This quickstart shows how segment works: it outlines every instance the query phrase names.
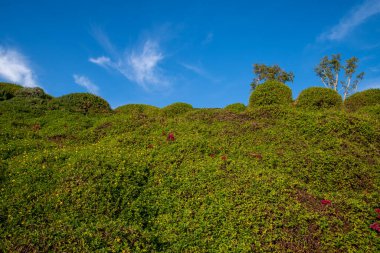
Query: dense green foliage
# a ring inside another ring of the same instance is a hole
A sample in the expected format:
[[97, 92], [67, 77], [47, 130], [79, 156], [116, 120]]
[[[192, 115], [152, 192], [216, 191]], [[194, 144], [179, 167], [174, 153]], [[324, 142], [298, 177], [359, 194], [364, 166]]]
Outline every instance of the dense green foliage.
[[43, 89], [36, 87], [34, 88], [25, 88], [19, 89], [15, 92], [15, 96], [17, 97], [32, 98], [51, 99], [52, 97], [46, 94]]
[[157, 107], [149, 105], [141, 104], [127, 104], [129, 105], [124, 105], [119, 107], [115, 109], [115, 112], [120, 113], [130, 114], [135, 115], [147, 115], [152, 116], [157, 115], [158, 112], [159, 114], [160, 109]]
[[235, 104], [231, 104], [225, 107], [225, 109], [230, 111], [235, 112], [237, 113], [242, 112], [246, 110], [246, 106], [242, 103], [233, 103]]
[[363, 108], [363, 107], [380, 105], [380, 89], [369, 89], [364, 91], [356, 93], [352, 95], [345, 100], [344, 105], [347, 110], [351, 112], [357, 111], [359, 109]]
[[176, 116], [187, 112], [193, 109], [192, 105], [191, 105], [187, 103], [179, 102], [177, 102], [162, 108], [163, 113], [167, 116]]
[[[370, 114], [351, 113], [337, 110], [301, 110], [296, 107], [260, 104], [240, 114], [224, 109], [194, 109], [180, 103], [162, 110], [144, 105], [129, 105], [120, 107], [113, 113], [83, 113], [90, 111], [73, 110], [69, 104], [61, 102], [61, 110], [51, 110], [50, 100], [35, 98], [14, 98], [0, 103], [0, 252], [357, 252], [378, 252], [380, 243], [379, 234], [368, 227], [377, 220], [374, 208], [380, 208], [380, 122]], [[289, 103], [288, 92], [284, 92], [283, 104]], [[330, 200], [331, 204], [321, 204], [324, 199]], [[167, 139], [170, 132], [174, 139]], [[69, 106], [70, 110], [64, 110], [63, 106]]]
[[290, 88], [286, 85], [280, 82], [276, 81], [267, 81], [260, 85], [251, 93], [249, 107], [252, 108], [265, 105], [290, 105], [292, 101], [292, 92]]
[[21, 89], [22, 89], [22, 86], [21, 86], [14, 84], [0, 82], [0, 101], [7, 100], [12, 98], [16, 96], [16, 92]]
[[56, 98], [54, 98], [51, 103], [51, 109], [60, 109], [67, 110], [71, 112], [77, 112], [85, 114], [94, 113], [106, 113], [111, 111], [110, 105], [103, 99], [95, 95], [87, 93], [74, 93], [66, 95]]
[[370, 115], [371, 117], [376, 118], [379, 120], [380, 120], [380, 104], [376, 104], [378, 105], [368, 106], [366, 106], [359, 109], [357, 112], [358, 113], [363, 115], [364, 114]]
[[340, 95], [334, 90], [329, 88], [315, 87], [311, 87], [302, 91], [298, 97], [296, 101], [296, 105], [301, 108], [318, 110], [319, 109], [331, 109], [329, 108], [341, 109], [343, 103]]

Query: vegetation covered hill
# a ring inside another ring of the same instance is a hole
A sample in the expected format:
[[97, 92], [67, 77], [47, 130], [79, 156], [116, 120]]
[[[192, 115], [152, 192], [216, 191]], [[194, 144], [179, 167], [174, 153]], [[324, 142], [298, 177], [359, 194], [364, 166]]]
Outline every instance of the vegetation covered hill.
[[[74, 94], [55, 99], [43, 93], [0, 84], [0, 251], [7, 252], [266, 252], [270, 251], [293, 252], [380, 252], [380, 237], [374, 226], [379, 219], [375, 209], [380, 208], [380, 104], [372, 96], [370, 104], [362, 101], [371, 95], [365, 93], [361, 99], [359, 92], [347, 111], [333, 94], [330, 98], [321, 97], [317, 90], [304, 93], [301, 101], [289, 102], [289, 90], [281, 86], [285, 99], [262, 87], [252, 96], [248, 107], [238, 104], [222, 109], [197, 109], [185, 103], [177, 103], [162, 109], [146, 105], [128, 105], [111, 110], [107, 102], [100, 98], [89, 94]], [[380, 90], [372, 90], [373, 96], [378, 96]], [[267, 104], [262, 98], [266, 96], [270, 97]], [[354, 106], [356, 99], [361, 105]]]

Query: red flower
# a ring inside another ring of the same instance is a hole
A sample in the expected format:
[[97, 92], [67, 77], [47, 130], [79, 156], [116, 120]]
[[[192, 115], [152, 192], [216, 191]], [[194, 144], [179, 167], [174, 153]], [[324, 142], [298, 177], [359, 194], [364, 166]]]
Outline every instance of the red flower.
[[210, 154], [208, 155], [212, 158], [215, 158], [215, 154]]
[[172, 132], [168, 134], [167, 140], [170, 141], [175, 141], [175, 138], [173, 133]]
[[378, 232], [380, 232], [380, 224], [376, 222], [370, 225], [371, 230], [372, 229]]
[[256, 158], [260, 160], [262, 160], [262, 155], [260, 154], [251, 152], [250, 155], [252, 157]]
[[322, 199], [324, 200], [321, 200], [321, 204], [324, 205], [330, 205], [331, 203], [331, 201], [326, 199]]
[[380, 208], [375, 208], [377, 209], [374, 209], [376, 213], [380, 214]]
[[225, 155], [224, 154], [221, 158], [223, 161], [227, 160], [227, 156]]

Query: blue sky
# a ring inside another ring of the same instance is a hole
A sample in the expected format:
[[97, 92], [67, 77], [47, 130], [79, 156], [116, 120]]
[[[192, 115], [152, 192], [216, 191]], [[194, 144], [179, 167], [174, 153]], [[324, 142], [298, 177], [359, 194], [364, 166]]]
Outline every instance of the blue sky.
[[28, 86], [39, 86], [55, 97], [74, 92], [91, 92], [105, 98], [113, 107], [133, 103], [143, 103], [161, 107], [178, 101], [190, 103], [195, 107], [223, 107], [229, 104], [239, 102], [247, 104], [250, 93], [250, 83], [253, 78], [252, 67], [253, 63], [277, 64], [287, 71], [292, 71], [295, 75], [294, 83], [289, 83], [295, 99], [304, 88], [322, 85], [313, 70], [323, 56], [341, 52], [343, 60], [356, 55], [360, 60], [358, 70], [366, 73], [364, 80], [359, 84], [360, 89], [380, 88], [380, 0], [326, 0], [250, 1], [164, 1], [79, 1], [34, 1], [0, 0], [0, 81], [9, 81]]

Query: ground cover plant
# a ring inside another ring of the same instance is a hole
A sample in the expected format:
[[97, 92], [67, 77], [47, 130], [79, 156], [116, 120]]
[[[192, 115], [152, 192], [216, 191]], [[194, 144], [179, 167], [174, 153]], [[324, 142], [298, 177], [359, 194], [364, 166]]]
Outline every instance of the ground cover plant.
[[245, 110], [239, 105], [224, 109], [198, 109], [181, 102], [162, 109], [146, 105], [127, 105], [111, 110], [101, 98], [89, 96], [86, 101], [95, 102], [93, 107], [79, 103], [75, 107], [65, 98], [58, 102], [47, 97], [8, 97], [0, 103], [0, 251], [9, 252], [331, 252], [376, 252], [380, 250], [380, 125], [378, 115], [359, 110], [351, 112], [344, 109], [324, 110], [308, 110], [292, 105], [290, 89], [282, 84], [269, 88], [261, 84], [252, 92], [261, 92], [272, 101], [267, 103], [258, 99], [251, 99], [250, 107]]

